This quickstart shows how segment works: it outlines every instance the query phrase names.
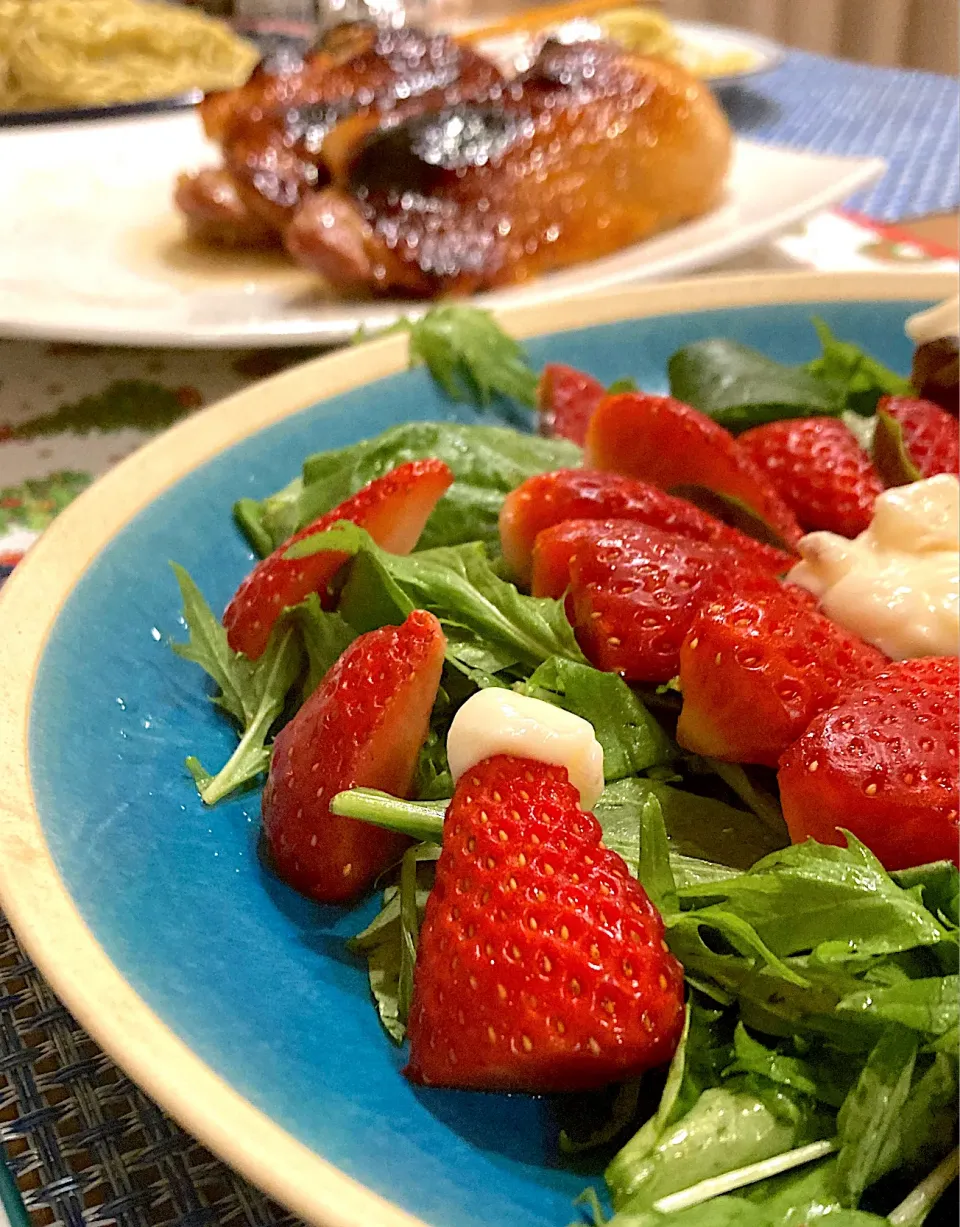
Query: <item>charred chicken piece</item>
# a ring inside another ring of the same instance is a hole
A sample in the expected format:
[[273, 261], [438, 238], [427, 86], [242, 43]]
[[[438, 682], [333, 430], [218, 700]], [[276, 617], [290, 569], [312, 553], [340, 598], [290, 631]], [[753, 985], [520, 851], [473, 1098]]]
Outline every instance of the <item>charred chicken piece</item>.
[[178, 177], [174, 195], [175, 203], [186, 219], [188, 235], [201, 241], [225, 246], [252, 247], [279, 245], [280, 237], [277, 231], [249, 210], [239, 194], [234, 179], [224, 167], [212, 167], [190, 174], [183, 174]]
[[[428, 107], [499, 94], [503, 83], [498, 69], [483, 57], [443, 35], [429, 34], [411, 27], [395, 30], [380, 29], [370, 23], [349, 23], [331, 30], [317, 49], [305, 56], [262, 63], [245, 86], [205, 99], [201, 110], [207, 135], [222, 143], [225, 167], [247, 212], [273, 231], [282, 231], [301, 202], [334, 179], [326, 154], [326, 139], [346, 120], [362, 121], [355, 134], [375, 126], [383, 114], [398, 110], [407, 115]], [[199, 194], [183, 188], [177, 202], [190, 218], [197, 216]]]
[[434, 296], [441, 293], [463, 294], [521, 281], [577, 262], [601, 257], [710, 209], [718, 200], [730, 158], [731, 138], [727, 123], [710, 92], [680, 67], [634, 56], [606, 43], [548, 44], [528, 74], [495, 101], [456, 101], [410, 116], [385, 114], [374, 131], [359, 132], [355, 150], [340, 153], [345, 172], [302, 206], [284, 236], [289, 252], [343, 290]]

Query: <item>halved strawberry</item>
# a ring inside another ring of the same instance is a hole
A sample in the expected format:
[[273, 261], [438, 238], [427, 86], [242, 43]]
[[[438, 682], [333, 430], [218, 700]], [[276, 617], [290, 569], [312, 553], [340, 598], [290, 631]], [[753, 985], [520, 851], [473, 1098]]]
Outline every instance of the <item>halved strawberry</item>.
[[960, 427], [957, 417], [931, 401], [904, 397], [884, 397], [878, 403], [877, 410], [887, 414], [900, 423], [906, 451], [924, 479], [942, 473], [960, 474]]
[[883, 491], [883, 485], [868, 456], [846, 425], [836, 418], [819, 417], [772, 422], [744, 432], [737, 440], [739, 446], [766, 476], [806, 531], [826, 530], [852, 539], [870, 525], [875, 500]]
[[795, 517], [758, 468], [740, 448], [732, 435], [697, 410], [670, 397], [631, 393], [607, 396], [593, 413], [587, 435], [585, 461], [588, 467], [614, 471], [647, 481], [667, 490], [686, 485], [698, 485], [739, 500], [757, 514], [789, 545], [794, 546], [802, 534]]
[[231, 648], [256, 660], [265, 649], [273, 625], [284, 609], [300, 602], [312, 592], [318, 592], [325, 605], [329, 605], [327, 587], [349, 556], [337, 551], [327, 551], [292, 561], [283, 556], [294, 542], [330, 528], [339, 521], [350, 521], [365, 529], [380, 546], [396, 554], [407, 554], [413, 549], [438, 499], [453, 482], [453, 474], [442, 460], [428, 459], [405, 463], [374, 481], [291, 537], [255, 567], [239, 587], [222, 616]]
[[876, 673], [889, 662], [881, 652], [838, 626], [811, 606], [808, 598], [793, 589], [743, 581], [717, 594], [694, 618], [680, 651], [679, 673], [683, 702], [676, 738], [687, 749], [719, 759], [776, 766], [781, 755], [819, 713], [833, 705], [844, 689]]
[[588, 424], [593, 412], [606, 393], [604, 386], [593, 377], [563, 364], [549, 362], [543, 369], [537, 388], [537, 403], [540, 433], [546, 436], [566, 438], [581, 446], [584, 442]]
[[330, 813], [329, 802], [338, 792], [357, 786], [378, 788], [400, 797], [409, 795], [419, 751], [426, 738], [444, 659], [445, 639], [438, 620], [430, 613], [415, 610], [400, 627], [386, 626], [358, 637], [345, 651], [290, 723], [277, 736], [262, 802], [263, 827], [277, 873], [290, 885], [321, 902], [335, 903], [357, 898], [402, 851], [407, 840], [396, 833]]
[[958, 662], [956, 656], [912, 660], [890, 664], [879, 674], [845, 692], [837, 705], [820, 715], [781, 758], [779, 778], [784, 815], [794, 843], [810, 836], [823, 843], [842, 844], [841, 828], [845, 828], [866, 844], [889, 870], [940, 860], [958, 861], [958, 683]]
[[570, 592], [567, 597], [567, 609], [577, 630], [577, 640], [591, 664], [633, 682], [668, 682], [680, 668], [680, 645], [702, 605], [720, 591], [733, 590], [746, 583], [778, 589], [776, 579], [746, 566], [736, 552], [704, 541], [691, 541], [638, 524], [621, 524], [609, 520], [612, 530], [605, 534], [589, 535], [587, 544], [577, 548], [570, 563]]
[[[533, 596], [559, 599], [569, 590], [570, 572], [573, 559], [578, 550], [594, 549], [599, 541], [613, 534], [628, 522], [616, 520], [573, 519], [563, 521], [540, 532], [536, 538], [532, 558], [530, 589]], [[572, 615], [572, 607], [568, 604], [568, 615]]]
[[405, 1072], [413, 1081], [439, 1086], [538, 1093], [593, 1088], [636, 1075], [672, 1058], [683, 1024], [683, 970], [665, 946], [663, 920], [620, 856], [601, 845], [601, 828], [592, 814], [582, 812], [565, 768], [497, 755], [463, 775], [446, 814], [442, 852], [419, 939], [409, 1020], [410, 1062]]
[[565, 469], [533, 476], [511, 492], [503, 503], [499, 524], [503, 554], [513, 574], [524, 583], [530, 580], [534, 543], [539, 533], [565, 520], [631, 520], [693, 540], [717, 543], [737, 550], [759, 568], [776, 574], [787, 570], [797, 559], [734, 530], [686, 500], [670, 496], [655, 486], [616, 473], [578, 469]]
[[[600, 670], [620, 673], [629, 682], [664, 683], [677, 674], [681, 643], [700, 607], [718, 591], [748, 579], [760, 583], [762, 573], [756, 572], [735, 551], [707, 542], [695, 542], [630, 521], [572, 521], [540, 534], [537, 544], [538, 569], [541, 555], [555, 568], [563, 548], [569, 549], [566, 609], [586, 657]], [[767, 574], [766, 581], [775, 588], [777, 581]]]

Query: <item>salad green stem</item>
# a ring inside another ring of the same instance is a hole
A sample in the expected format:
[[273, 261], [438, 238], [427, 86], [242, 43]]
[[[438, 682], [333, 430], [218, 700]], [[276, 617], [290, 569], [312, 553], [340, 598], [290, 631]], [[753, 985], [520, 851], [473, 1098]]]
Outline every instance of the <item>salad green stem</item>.
[[960, 1172], [960, 1149], [955, 1148], [888, 1216], [890, 1223], [896, 1227], [920, 1227], [936, 1203]]
[[820, 1140], [729, 1172], [704, 1180], [690, 1187], [664, 1197], [654, 1203], [652, 1209], [661, 1214], [671, 1213], [692, 1207], [732, 1191], [769, 1178], [820, 1159], [836, 1151], [838, 1147], [836, 1140]]
[[444, 816], [447, 802], [417, 802], [401, 799], [374, 789], [356, 788], [336, 794], [329, 805], [333, 813], [403, 833], [417, 840], [441, 842]]
[[779, 833], [785, 830], [785, 824], [780, 807], [774, 798], [755, 787], [740, 764], [731, 763], [707, 757], [706, 761], [710, 767], [744, 803], [771, 831]]

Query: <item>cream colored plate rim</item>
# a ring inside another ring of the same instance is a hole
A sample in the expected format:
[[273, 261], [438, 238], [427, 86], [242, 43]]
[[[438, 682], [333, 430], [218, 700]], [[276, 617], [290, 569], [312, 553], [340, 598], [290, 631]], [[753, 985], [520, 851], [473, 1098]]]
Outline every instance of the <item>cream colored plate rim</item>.
[[[317, 1227], [427, 1227], [422, 1221], [393, 1206], [304, 1146], [252, 1105], [200, 1060], [137, 995], [106, 955], [82, 919], [54, 865], [44, 837], [29, 778], [28, 719], [36, 670], [49, 634], [67, 597], [98, 553], [150, 502], [194, 468], [256, 432], [321, 400], [405, 368], [405, 338], [396, 336], [305, 363], [264, 381], [192, 417], [158, 437], [95, 483], [55, 521], [8, 581], [0, 599], [0, 676], [4, 677], [5, 702], [0, 721], [0, 901], [25, 949], [70, 1011], [107, 1052], [151, 1096], [199, 1140], [263, 1190]], [[803, 273], [690, 280], [637, 288], [501, 313], [504, 323], [518, 338], [635, 318], [708, 309], [825, 300], [942, 298], [955, 291], [955, 278], [948, 274], [903, 272], [828, 275]]]

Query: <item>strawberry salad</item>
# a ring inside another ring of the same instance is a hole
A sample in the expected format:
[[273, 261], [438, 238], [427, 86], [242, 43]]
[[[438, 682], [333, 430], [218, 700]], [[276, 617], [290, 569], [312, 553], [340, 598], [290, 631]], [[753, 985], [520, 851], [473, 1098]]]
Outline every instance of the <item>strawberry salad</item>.
[[276, 875], [309, 898], [348, 908], [379, 892], [380, 911], [348, 944], [368, 965], [372, 998], [389, 1041], [409, 1045], [405, 1076], [424, 1086], [555, 1095], [567, 1120], [558, 1161], [592, 1162], [603, 1177], [584, 1193], [580, 1213], [597, 1224], [786, 1227], [828, 1214], [835, 1227], [922, 1223], [956, 1177], [958, 1070], [958, 436], [956, 400], [924, 401], [907, 381], [818, 323], [822, 356], [792, 368], [723, 338], [689, 345], [669, 360], [670, 396], [645, 394], [627, 378], [610, 387], [560, 364], [532, 371], [521, 349], [485, 312], [442, 305], [408, 328], [411, 352], [454, 398], [498, 404], [526, 428], [415, 421], [349, 447], [308, 457], [301, 475], [270, 498], [238, 502], [234, 517], [261, 558], [218, 619], [184, 569], [176, 567], [190, 640], [174, 649], [212, 675], [218, 706], [239, 732], [236, 752], [216, 771], [186, 760], [204, 804], [262, 784], [263, 853]]

